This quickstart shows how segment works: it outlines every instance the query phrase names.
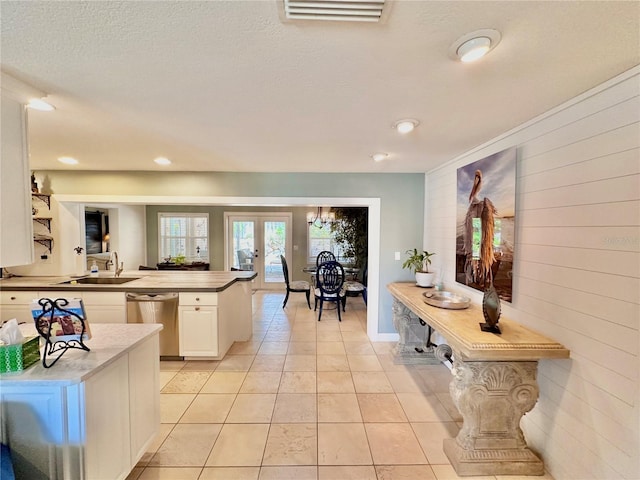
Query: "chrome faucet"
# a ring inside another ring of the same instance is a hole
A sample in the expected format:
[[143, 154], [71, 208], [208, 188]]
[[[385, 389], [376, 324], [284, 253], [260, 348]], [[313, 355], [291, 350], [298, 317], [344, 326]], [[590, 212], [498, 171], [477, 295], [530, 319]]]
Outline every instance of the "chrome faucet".
[[115, 268], [114, 277], [119, 277], [123, 270], [123, 262], [119, 263], [118, 254], [115, 250], [113, 253], [112, 251], [112, 256], [115, 257], [114, 266]]

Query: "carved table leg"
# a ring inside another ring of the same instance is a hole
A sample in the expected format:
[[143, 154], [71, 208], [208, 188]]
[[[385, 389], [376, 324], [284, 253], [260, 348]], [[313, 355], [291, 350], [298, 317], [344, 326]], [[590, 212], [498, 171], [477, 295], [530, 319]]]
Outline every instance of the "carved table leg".
[[489, 361], [461, 361], [454, 351], [453, 379], [450, 385], [450, 395], [465, 421], [456, 439], [445, 439], [444, 450], [457, 474], [462, 476], [479, 475], [544, 475], [543, 463], [527, 446], [520, 425], [521, 417], [535, 406], [539, 392], [536, 379], [537, 362], [533, 361], [524, 362], [510, 361], [499, 362]]
[[394, 363], [399, 364], [438, 364], [441, 362], [434, 356], [434, 346], [427, 347], [428, 339], [428, 326], [423, 322], [403, 304], [394, 298], [392, 310], [393, 314], [393, 323], [395, 328], [399, 335], [399, 341], [392, 351], [394, 358]]

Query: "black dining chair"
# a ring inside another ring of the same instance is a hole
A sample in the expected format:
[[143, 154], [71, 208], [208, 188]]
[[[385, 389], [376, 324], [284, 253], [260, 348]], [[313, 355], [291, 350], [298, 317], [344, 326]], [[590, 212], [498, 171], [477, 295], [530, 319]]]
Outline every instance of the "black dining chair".
[[299, 293], [305, 293], [309, 309], [311, 309], [310, 302], [310, 294], [311, 288], [309, 282], [305, 281], [296, 281], [290, 282], [289, 278], [289, 274], [288, 267], [285, 257], [281, 255], [280, 257], [286, 286], [286, 294], [283, 305], [284, 309], [286, 305], [289, 297], [290, 292]]
[[320, 308], [317, 321], [321, 320], [324, 302], [332, 302], [336, 304], [336, 308], [338, 315], [338, 320], [341, 321], [341, 316], [340, 307], [344, 293], [343, 287], [344, 279], [344, 270], [341, 264], [336, 261], [328, 261], [319, 265], [316, 274], [316, 288], [314, 289], [315, 301], [315, 306], [314, 311], [317, 309], [318, 301], [320, 302]]
[[[335, 255], [330, 251], [321, 251], [316, 258], [316, 273], [320, 264], [329, 261], [337, 261]], [[313, 288], [316, 289], [316, 275], [311, 276], [311, 283]], [[317, 304], [317, 298], [316, 300], [316, 306]]]
[[356, 297], [362, 295], [366, 307], [367, 303], [367, 267], [366, 264], [363, 270], [362, 282], [357, 280], [353, 280], [345, 281], [343, 287], [344, 295], [342, 299], [343, 311], [345, 311], [346, 305], [346, 301], [347, 297]]
[[316, 267], [318, 267], [323, 263], [330, 261], [336, 261], [336, 258], [334, 254], [330, 251], [322, 251], [317, 255], [316, 262]]

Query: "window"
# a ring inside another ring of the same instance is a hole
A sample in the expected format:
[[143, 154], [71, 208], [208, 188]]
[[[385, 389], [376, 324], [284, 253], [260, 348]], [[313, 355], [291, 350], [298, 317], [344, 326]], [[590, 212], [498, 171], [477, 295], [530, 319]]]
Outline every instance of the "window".
[[323, 229], [312, 224], [308, 228], [308, 263], [315, 264], [317, 255], [322, 251], [332, 251], [338, 260], [344, 260], [344, 254], [343, 250], [338, 243], [334, 241], [334, 236], [329, 226], [324, 226]]
[[191, 262], [198, 261], [209, 262], [208, 239], [208, 214], [204, 213], [158, 213], [159, 235], [159, 246], [158, 251], [159, 261], [167, 261], [168, 256], [174, 259], [184, 256], [184, 261]]

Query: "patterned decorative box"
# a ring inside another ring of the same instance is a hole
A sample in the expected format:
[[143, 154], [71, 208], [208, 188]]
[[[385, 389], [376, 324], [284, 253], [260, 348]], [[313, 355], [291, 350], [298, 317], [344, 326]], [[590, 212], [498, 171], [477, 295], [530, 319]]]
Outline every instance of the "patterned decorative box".
[[0, 345], [0, 373], [17, 372], [22, 371], [40, 360], [39, 343], [39, 336], [27, 337], [22, 344], [10, 345]]

